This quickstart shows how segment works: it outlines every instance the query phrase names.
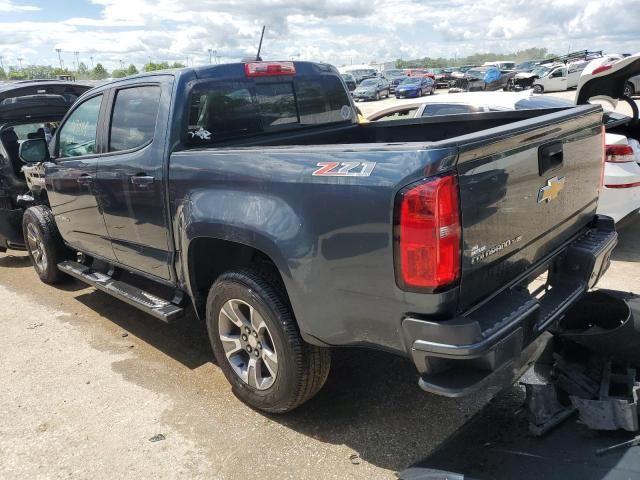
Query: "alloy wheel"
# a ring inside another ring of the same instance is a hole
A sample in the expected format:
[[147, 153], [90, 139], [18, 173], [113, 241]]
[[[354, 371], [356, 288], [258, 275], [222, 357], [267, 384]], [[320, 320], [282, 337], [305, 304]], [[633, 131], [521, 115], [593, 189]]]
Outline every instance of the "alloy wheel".
[[271, 334], [262, 316], [255, 308], [245, 301], [237, 299], [231, 299], [224, 304], [220, 311], [218, 321], [218, 332], [227, 360], [235, 373], [249, 386], [258, 390], [265, 390], [271, 387], [277, 378], [278, 370], [278, 357]]
[[30, 223], [27, 226], [27, 240], [32, 257], [36, 268], [41, 272], [46, 271], [47, 262], [47, 258], [43, 243], [41, 234], [34, 224]]

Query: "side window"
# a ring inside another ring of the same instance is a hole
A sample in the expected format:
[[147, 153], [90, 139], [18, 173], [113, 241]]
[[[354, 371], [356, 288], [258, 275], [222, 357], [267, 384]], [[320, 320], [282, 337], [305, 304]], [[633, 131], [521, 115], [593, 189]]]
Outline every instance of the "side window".
[[153, 139], [160, 99], [160, 86], [143, 86], [124, 89], [117, 91], [111, 122], [109, 144], [109, 152], [133, 149], [145, 145]]
[[59, 132], [59, 157], [61, 158], [95, 154], [97, 124], [102, 98], [101, 94], [86, 101], [74, 110]]

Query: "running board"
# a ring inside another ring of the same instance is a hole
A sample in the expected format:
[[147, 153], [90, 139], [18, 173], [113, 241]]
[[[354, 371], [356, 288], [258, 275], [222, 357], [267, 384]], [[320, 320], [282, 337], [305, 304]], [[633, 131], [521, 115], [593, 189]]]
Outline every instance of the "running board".
[[184, 309], [172, 303], [124, 282], [116, 280], [106, 274], [93, 270], [89, 267], [77, 262], [71, 261], [65, 261], [58, 264], [58, 269], [67, 274], [74, 277], [143, 311], [166, 323], [171, 323], [183, 315]]

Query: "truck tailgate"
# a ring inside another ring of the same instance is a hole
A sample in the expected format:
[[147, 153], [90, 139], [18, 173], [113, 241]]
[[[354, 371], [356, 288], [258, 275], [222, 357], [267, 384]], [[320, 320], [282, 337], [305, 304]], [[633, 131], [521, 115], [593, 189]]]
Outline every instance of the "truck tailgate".
[[458, 167], [463, 236], [462, 272], [460, 290], [460, 310], [465, 311], [481, 300], [490, 296], [528, 270], [537, 262], [582, 231], [593, 218], [596, 209], [602, 164], [602, 112], [592, 107], [578, 107], [573, 109], [540, 117], [528, 128], [508, 132], [496, 129], [487, 130], [482, 138], [474, 137], [473, 141], [465, 143], [463, 137], [458, 139], [460, 151]]

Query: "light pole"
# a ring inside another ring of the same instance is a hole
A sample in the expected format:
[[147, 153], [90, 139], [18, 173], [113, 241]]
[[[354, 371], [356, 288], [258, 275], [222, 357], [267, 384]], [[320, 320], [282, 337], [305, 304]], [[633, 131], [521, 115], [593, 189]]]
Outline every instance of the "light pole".
[[4, 69], [3, 61], [4, 57], [2, 56], [0, 56], [0, 68]]
[[79, 63], [80, 65], [79, 58], [79, 53], [80, 52], [76, 51], [74, 53], [76, 60], [76, 70], [79, 69]]
[[208, 49], [209, 57], [209, 64], [212, 64], [212, 59], [214, 51], [214, 50], [210, 48]]
[[124, 62], [121, 58], [119, 61], [120, 63], [121, 69], [124, 69]]
[[22, 71], [22, 61], [23, 59], [24, 58], [20, 57], [16, 59], [19, 61], [19, 66]]
[[59, 60], [60, 68], [63, 69], [63, 66], [61, 56], [61, 49], [59, 48], [57, 48], [56, 51], [58, 55]]
[[94, 67], [94, 57], [92, 56], [90, 56], [91, 66], [92, 70]]

